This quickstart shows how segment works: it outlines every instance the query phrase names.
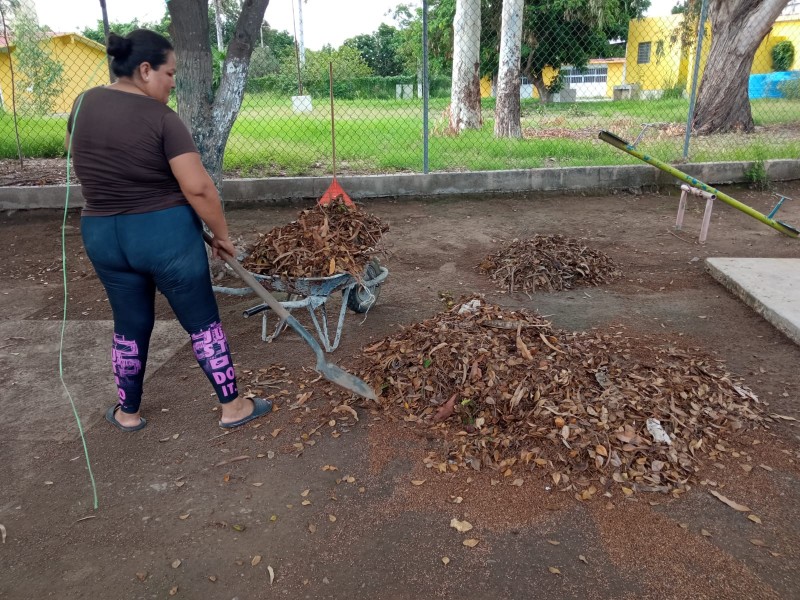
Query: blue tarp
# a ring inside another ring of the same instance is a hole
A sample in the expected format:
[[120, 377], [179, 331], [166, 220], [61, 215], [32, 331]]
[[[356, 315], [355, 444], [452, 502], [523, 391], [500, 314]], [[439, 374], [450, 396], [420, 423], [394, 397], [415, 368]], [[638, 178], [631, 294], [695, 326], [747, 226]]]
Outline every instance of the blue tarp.
[[749, 96], [750, 100], [768, 98], [783, 98], [784, 96], [780, 88], [780, 83], [790, 80], [800, 78], [800, 72], [796, 71], [787, 71], [785, 72], [778, 72], [750, 75], [748, 89]]

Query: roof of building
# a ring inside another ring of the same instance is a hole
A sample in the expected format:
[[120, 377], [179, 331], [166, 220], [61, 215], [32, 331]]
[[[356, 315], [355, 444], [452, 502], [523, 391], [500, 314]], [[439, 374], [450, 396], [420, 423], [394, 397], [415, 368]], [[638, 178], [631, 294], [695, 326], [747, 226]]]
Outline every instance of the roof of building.
[[[67, 37], [71, 38], [71, 41], [78, 42], [104, 53], [106, 52], [106, 47], [78, 33], [72, 32], [48, 32], [48, 36], [52, 39], [55, 39]], [[0, 35], [0, 48], [14, 47], [15, 45], [13, 39]]]

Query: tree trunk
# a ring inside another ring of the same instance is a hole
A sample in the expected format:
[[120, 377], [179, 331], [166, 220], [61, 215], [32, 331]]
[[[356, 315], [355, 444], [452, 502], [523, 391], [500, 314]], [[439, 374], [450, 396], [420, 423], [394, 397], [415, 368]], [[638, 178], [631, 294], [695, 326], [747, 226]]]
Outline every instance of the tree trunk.
[[552, 93], [545, 83], [542, 75], [538, 76], [539, 77], [534, 76], [530, 78], [539, 95], [540, 102], [544, 104], [548, 104], [552, 102]]
[[781, 12], [788, 5], [788, 0], [709, 0], [709, 18], [711, 22], [712, 41], [698, 95], [693, 126], [698, 134], [733, 132], [753, 132], [754, 126], [748, 94], [748, 82], [755, 52]]
[[502, 11], [502, 21], [497, 92], [494, 133], [496, 137], [522, 138], [522, 133], [520, 118], [520, 70], [523, 4], [523, 0], [503, 0]]
[[479, 68], [480, 60], [481, 4], [480, 0], [456, 0], [456, 9], [454, 21], [454, 44], [450, 115], [449, 124], [451, 132], [457, 134], [466, 129], [480, 129], [481, 123], [480, 80]]
[[219, 87], [215, 95], [212, 86], [212, 57], [209, 39], [208, 5], [206, 1], [190, 0], [171, 0], [168, 4], [171, 21], [170, 31], [178, 63], [177, 81], [178, 113], [190, 129], [201, 156], [202, 161], [217, 187], [221, 190], [224, 151], [232, 127], [238, 114], [242, 102], [250, 59], [269, 0], [244, 0], [233, 38], [229, 45]]

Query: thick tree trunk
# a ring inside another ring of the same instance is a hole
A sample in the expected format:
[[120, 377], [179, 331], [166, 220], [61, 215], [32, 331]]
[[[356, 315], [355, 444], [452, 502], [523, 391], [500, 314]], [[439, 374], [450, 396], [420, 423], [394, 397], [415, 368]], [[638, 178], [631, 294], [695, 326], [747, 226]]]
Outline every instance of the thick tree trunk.
[[552, 103], [552, 93], [545, 83], [542, 75], [538, 77], [531, 77], [530, 79], [532, 83], [536, 89], [539, 95], [540, 102], [544, 104]]
[[480, 0], [456, 0], [456, 11], [454, 21], [454, 47], [449, 127], [452, 132], [457, 134], [466, 129], [479, 129], [481, 125], [480, 76], [479, 72], [480, 56], [481, 8]]
[[177, 81], [178, 113], [190, 129], [200, 152], [203, 163], [217, 186], [221, 190], [224, 151], [229, 135], [242, 103], [250, 60], [269, 0], [244, 0], [233, 38], [228, 47], [219, 88], [215, 95], [212, 86], [212, 58], [209, 40], [208, 3], [204, 0], [171, 0], [168, 5], [172, 23], [170, 29], [178, 63]]
[[781, 12], [788, 5], [788, 0], [709, 0], [709, 18], [712, 26], [711, 45], [698, 95], [693, 126], [697, 133], [704, 134], [736, 131], [753, 132], [754, 126], [748, 94], [748, 81], [755, 53], [760, 44]]
[[523, 0], [503, 0], [501, 37], [495, 118], [494, 135], [498, 137], [522, 138], [522, 133], [520, 118], [520, 70], [523, 4]]

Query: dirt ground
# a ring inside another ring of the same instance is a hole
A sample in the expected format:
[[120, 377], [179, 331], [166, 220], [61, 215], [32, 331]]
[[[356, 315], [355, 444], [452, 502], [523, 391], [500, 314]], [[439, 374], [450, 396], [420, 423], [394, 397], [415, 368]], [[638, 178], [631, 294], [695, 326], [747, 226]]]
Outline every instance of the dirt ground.
[[[797, 564], [800, 557], [800, 431], [796, 420], [741, 435], [718, 463], [705, 462], [691, 490], [678, 499], [661, 494], [624, 496], [616, 489], [585, 503], [554, 489], [534, 470], [520, 469], [512, 476], [461, 470], [439, 475], [422, 460], [440, 447], [414, 425], [359, 401], [352, 402], [360, 420], [332, 409], [350, 398], [315, 380], [310, 351], [290, 332], [269, 345], [260, 341], [260, 318], [243, 319], [242, 310], [257, 303], [251, 298], [219, 296], [221, 310], [239, 368], [240, 385], [276, 397], [276, 413], [226, 436], [219, 428], [210, 387], [195, 366], [189, 343], [177, 341], [176, 351], [149, 372], [142, 409], [149, 426], [137, 434], [120, 434], [101, 419], [104, 409], [114, 401], [106, 350], [75, 372], [68, 362], [64, 380], [80, 393], [88, 447], [99, 492], [99, 510], [92, 510], [91, 487], [76, 426], [51, 364], [29, 357], [24, 332], [61, 317], [60, 214], [44, 211], [0, 216], [3, 333], [0, 343], [0, 373], [7, 398], [26, 398], [0, 419], [0, 521], [7, 533], [0, 547], [0, 597], [9, 599], [294, 598], [487, 598], [800, 598]], [[365, 317], [348, 313], [341, 347], [329, 356], [344, 368], [358, 369], [360, 348], [444, 309], [438, 294], [482, 293], [502, 305], [535, 309], [561, 328], [623, 331], [646, 345], [656, 340], [698, 349], [726, 361], [776, 413], [797, 418], [799, 349], [705, 274], [702, 261], [709, 256], [799, 257], [800, 241], [789, 239], [721, 203], [715, 209], [707, 245], [696, 244], [703, 206], [691, 201], [683, 232], [672, 232], [678, 199], [674, 192], [588, 196], [522, 195], [368, 201], [367, 208], [389, 223], [390, 255], [382, 261], [390, 272], [377, 305]], [[617, 261], [625, 277], [610, 286], [531, 296], [503, 294], [474, 268], [500, 241], [537, 233], [560, 234], [581, 238]], [[103, 291], [81, 249], [77, 214], [68, 216], [69, 319], [96, 337], [71, 340], [66, 355], [106, 344], [110, 312]], [[304, 205], [230, 208], [231, 231], [247, 239], [291, 220]], [[764, 212], [775, 202], [769, 194], [740, 188], [728, 192]], [[27, 412], [59, 426], [62, 436], [37, 436], [26, 430]], [[800, 224], [800, 203], [788, 202], [780, 214], [787, 223]], [[22, 369], [32, 387], [40, 382], [53, 393], [40, 395], [18, 388]], [[739, 513], [709, 494], [712, 489], [751, 508]], [[450, 519], [468, 520], [474, 528], [466, 537], [449, 527]], [[169, 308], [158, 298], [158, 319], [171, 320]], [[800, 184], [780, 186], [787, 196], [800, 197]], [[298, 393], [314, 392], [302, 407], [293, 407]], [[57, 347], [56, 328], [51, 328], [50, 351]], [[465, 537], [480, 540], [473, 549], [462, 544]]]

